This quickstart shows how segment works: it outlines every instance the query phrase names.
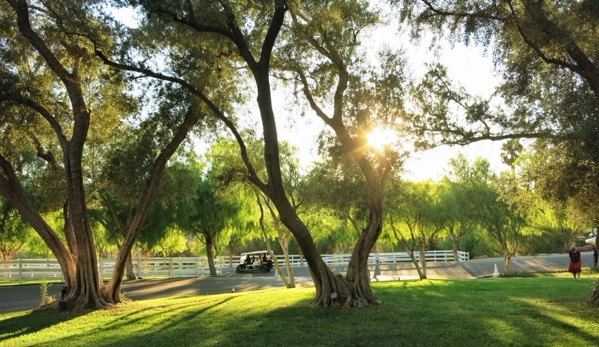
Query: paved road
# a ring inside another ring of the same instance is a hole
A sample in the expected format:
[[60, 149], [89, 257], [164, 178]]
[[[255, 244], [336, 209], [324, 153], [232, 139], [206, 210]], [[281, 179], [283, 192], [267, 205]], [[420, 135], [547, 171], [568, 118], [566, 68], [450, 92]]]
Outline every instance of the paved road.
[[[264, 274], [259, 273], [243, 274], [236, 274], [231, 271], [223, 276], [160, 280], [148, 279], [128, 281], [123, 284], [122, 291], [128, 298], [136, 300], [169, 296], [177, 296], [226, 293], [233, 290], [237, 292], [276, 288], [284, 288], [283, 282], [273, 272]], [[493, 275], [496, 266], [499, 273], [504, 272], [503, 258], [485, 258], [456, 263], [427, 263], [427, 276], [431, 279], [460, 279], [484, 277]], [[24, 285], [20, 286], [0, 286], [0, 312], [8, 312], [34, 309], [39, 305], [40, 291], [39, 285]], [[569, 260], [567, 254], [555, 254], [527, 257], [518, 257], [512, 258], [510, 273], [548, 271], [566, 271]], [[418, 276], [413, 264], [409, 263], [381, 265], [381, 275], [377, 277], [382, 281], [418, 279]], [[297, 286], [308, 286], [313, 284], [307, 267], [293, 268]], [[582, 267], [588, 267], [592, 265], [592, 252], [583, 252], [582, 257]], [[52, 284], [48, 289], [49, 295], [60, 296], [61, 284]], [[331, 266], [332, 270], [336, 273], [345, 271], [344, 266]]]

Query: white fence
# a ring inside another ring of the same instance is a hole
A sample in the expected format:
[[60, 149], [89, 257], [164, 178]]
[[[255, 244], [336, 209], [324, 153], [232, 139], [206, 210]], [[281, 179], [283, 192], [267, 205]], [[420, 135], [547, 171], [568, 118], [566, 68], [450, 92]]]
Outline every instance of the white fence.
[[[142, 258], [133, 260], [134, 271], [139, 278], [160, 278], [195, 277], [209, 275], [209, 269], [206, 257], [181, 257], [179, 258]], [[0, 281], [16, 281], [46, 279], [62, 279], [62, 272], [56, 259], [41, 260], [37, 259], [20, 259], [22, 260], [0, 261]], [[391, 264], [412, 262], [406, 252], [398, 253], [379, 253], [380, 264]], [[426, 252], [425, 258], [427, 262], [455, 262], [452, 251], [440, 250]], [[239, 262], [239, 256], [223, 256], [214, 260], [219, 275], [223, 273], [223, 269], [234, 269]], [[349, 263], [351, 254], [326, 254], [321, 256], [327, 265], [341, 265]], [[99, 271], [102, 277], [110, 277], [114, 269], [115, 259], [99, 259]], [[305, 261], [301, 255], [290, 255], [290, 262], [292, 267], [307, 266]], [[469, 253], [459, 251], [457, 261], [469, 261]], [[283, 255], [277, 255], [277, 261], [281, 266], [285, 265]], [[368, 263], [375, 264], [374, 254], [370, 254]], [[416, 252], [415, 256], [417, 261], [420, 253]]]

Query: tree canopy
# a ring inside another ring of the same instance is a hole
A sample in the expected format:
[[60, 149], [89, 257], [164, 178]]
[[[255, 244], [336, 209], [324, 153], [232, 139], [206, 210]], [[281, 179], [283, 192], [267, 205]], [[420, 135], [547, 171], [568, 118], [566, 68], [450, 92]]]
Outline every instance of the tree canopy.
[[[368, 256], [373, 249], [393, 236], [412, 254], [449, 239], [455, 252], [463, 239], [478, 237], [483, 231], [497, 242], [506, 262], [521, 249], [521, 240], [540, 232], [554, 232], [559, 239], [581, 225], [563, 217], [565, 211], [577, 211], [580, 220], [599, 216], [599, 109], [599, 71], [596, 66], [599, 9], [593, 1], [480, 0], [397, 0], [382, 2], [359, 0], [246, 2], [242, 1], [68, 0], [57, 2], [7, 0], [0, 4], [0, 141], [1, 244], [27, 238], [22, 221], [26, 221], [44, 241], [61, 264], [68, 289], [65, 307], [108, 307], [121, 301], [120, 284], [134, 244], [149, 244], [168, 238], [181, 247], [183, 231], [194, 231], [206, 243], [206, 254], [220, 250], [218, 235], [227, 229], [251, 229], [252, 237], [263, 230], [267, 242], [276, 229], [284, 253], [290, 245], [290, 234], [308, 263], [317, 290], [312, 305], [353, 307], [379, 304], [369, 285]], [[412, 81], [408, 68], [411, 57], [393, 46], [373, 50], [373, 36], [389, 19], [398, 20], [417, 42], [425, 30], [432, 30], [435, 44], [447, 41], [483, 46], [492, 56], [501, 81], [494, 95], [486, 99], [455, 84], [443, 64], [431, 64], [421, 81]], [[401, 170], [411, 138], [415, 148], [472, 143], [484, 140], [505, 141], [503, 158], [512, 172], [492, 174], [487, 161], [469, 163], [461, 156], [450, 162], [453, 172], [440, 182], [402, 182]], [[323, 126], [318, 145], [322, 160], [309, 168], [300, 168], [293, 151], [280, 137], [281, 126], [292, 124], [301, 116], [312, 118]], [[105, 285], [96, 271], [100, 229], [108, 231], [119, 250], [113, 277]], [[352, 254], [346, 275], [335, 275], [321, 259], [320, 249], [348, 249]], [[184, 158], [197, 139], [213, 145], [206, 164]], [[251, 232], [227, 232], [235, 244]], [[283, 99], [289, 114], [274, 106], [277, 98]], [[531, 139], [533, 144], [524, 150], [518, 139]], [[373, 144], [373, 134], [388, 137]], [[258, 210], [246, 211], [249, 199]], [[61, 226], [49, 220], [62, 215]], [[117, 15], [124, 12], [134, 15], [124, 20]]]

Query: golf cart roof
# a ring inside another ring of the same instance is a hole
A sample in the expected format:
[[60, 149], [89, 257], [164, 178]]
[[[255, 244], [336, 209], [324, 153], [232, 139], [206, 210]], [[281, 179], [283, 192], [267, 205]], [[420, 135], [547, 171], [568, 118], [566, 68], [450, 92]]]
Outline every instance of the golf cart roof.
[[240, 254], [243, 256], [244, 255], [250, 255], [261, 254], [268, 253], [268, 251], [265, 250], [263, 251], [246, 252]]

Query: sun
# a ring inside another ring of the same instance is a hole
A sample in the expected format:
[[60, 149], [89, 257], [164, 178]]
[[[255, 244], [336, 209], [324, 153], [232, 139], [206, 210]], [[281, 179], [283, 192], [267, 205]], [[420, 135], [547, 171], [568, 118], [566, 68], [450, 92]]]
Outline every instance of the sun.
[[384, 147], [388, 145], [391, 141], [391, 133], [388, 129], [384, 129], [379, 127], [376, 127], [369, 132], [366, 136], [367, 140], [367, 145], [375, 149], [376, 150], [380, 151], [384, 150]]

